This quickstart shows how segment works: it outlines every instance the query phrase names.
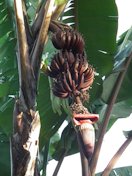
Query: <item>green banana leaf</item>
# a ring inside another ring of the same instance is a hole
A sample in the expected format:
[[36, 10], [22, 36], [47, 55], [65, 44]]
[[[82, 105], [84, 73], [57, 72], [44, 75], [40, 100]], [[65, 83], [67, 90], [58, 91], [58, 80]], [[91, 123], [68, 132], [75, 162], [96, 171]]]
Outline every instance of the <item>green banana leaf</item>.
[[[109, 74], [103, 82], [103, 90], [100, 99], [96, 100], [92, 106], [93, 106], [93, 110], [100, 115], [100, 117], [99, 121], [101, 122], [104, 116], [104, 114], [108, 105], [107, 104], [109, 101], [111, 97], [111, 93], [116, 84], [117, 78], [120, 72], [122, 72], [123, 67], [125, 62], [132, 51], [132, 28], [131, 28], [121, 36], [118, 45], [119, 45], [118, 50], [118, 51], [115, 57], [115, 61], [114, 68], [111, 74]], [[131, 102], [132, 95], [131, 91], [132, 83], [132, 63], [131, 61], [127, 71], [124, 79], [122, 84], [118, 95], [112, 111], [111, 114], [110, 123], [109, 121], [108, 130], [114, 122], [119, 118], [124, 118], [130, 115], [131, 111], [131, 107], [132, 101]]]
[[[104, 113], [107, 106], [108, 90], [111, 91], [108, 84], [103, 84], [102, 76], [107, 76], [111, 72], [114, 65], [114, 57], [116, 53], [117, 49], [116, 41], [117, 25], [117, 21], [118, 17], [117, 8], [114, 0], [108, 1], [103, 0], [99, 2], [98, 0], [92, 0], [94, 1], [87, 0], [81, 1], [77, 0], [79, 1], [75, 1], [75, 7], [74, 13], [70, 13], [76, 17], [69, 20], [77, 19], [78, 28], [80, 32], [84, 37], [86, 45], [86, 50], [89, 62], [91, 64], [95, 67], [96, 71], [99, 75], [95, 79], [94, 84], [90, 92], [90, 102], [86, 104], [87, 108], [90, 105], [92, 111], [99, 113], [102, 118]], [[15, 38], [13, 25], [11, 16], [9, 12], [8, 7], [4, 0], [0, 0], [0, 10], [4, 10], [0, 15], [0, 84], [0, 125], [1, 129], [0, 132], [3, 131], [9, 137], [10, 135], [12, 131], [12, 116], [14, 100], [13, 96], [16, 96], [18, 93], [18, 77], [16, 57], [15, 50], [16, 42]], [[37, 110], [39, 111], [41, 118], [41, 122], [40, 147], [43, 148], [47, 143], [51, 137], [55, 134], [63, 122], [66, 118], [66, 113], [59, 107], [63, 114], [59, 115], [53, 111], [50, 93], [49, 81], [45, 75], [41, 74], [38, 93], [37, 105]], [[112, 113], [112, 116], [109, 127], [114, 123], [117, 118], [126, 116], [131, 110], [131, 95], [129, 94], [131, 86], [131, 69], [129, 69], [126, 79], [123, 84], [119, 96]], [[51, 144], [52, 151], [51, 152], [52, 157], [50, 159], [54, 158], [59, 160], [59, 152], [61, 152], [68, 147], [69, 147], [67, 154], [68, 155], [78, 152], [77, 146], [76, 139], [69, 138], [67, 130], [73, 130], [68, 126], [64, 131], [59, 141]], [[3, 143], [0, 143], [0, 152], [2, 153], [2, 157], [0, 157], [0, 163], [2, 163], [4, 155], [8, 154], [3, 165], [2, 164], [3, 171], [3, 175], [10, 175], [6, 173], [8, 167], [6, 161], [9, 161], [9, 138], [8, 139], [5, 149], [8, 152], [3, 152]], [[37, 1], [31, 1], [32, 6], [29, 4], [27, 4], [28, 8], [28, 13], [31, 20], [34, 16], [34, 5], [36, 10]], [[45, 51], [51, 53], [53, 49], [50, 43]], [[112, 86], [114, 83], [112, 80], [111, 82]], [[104, 95], [104, 90], [107, 90], [107, 91]], [[11, 3], [11, 0], [7, 1]], [[58, 152], [55, 152], [56, 148]], [[99, 99], [101, 96], [101, 100]], [[67, 141], [68, 143], [64, 142]]]
[[76, 9], [78, 26], [79, 30], [83, 35], [86, 43], [86, 49], [89, 61], [95, 68], [98, 73], [102, 76], [108, 74], [111, 70], [113, 66], [113, 59], [117, 49], [116, 42], [117, 25], [118, 19], [117, 6], [116, 8], [115, 0], [108, 1], [102, 0], [101, 1], [95, 0], [92, 1], [88, 0], [84, 0], [83, 2], [78, 0], [76, 3], [77, 7]]
[[[123, 176], [131, 176], [132, 174], [132, 166], [128, 166], [130, 167], [122, 167], [113, 169], [109, 176], [118, 176], [116, 175]], [[101, 173], [97, 173], [99, 174], [96, 174], [96, 176], [101, 176]]]
[[1, 155], [0, 160], [0, 174], [6, 176], [10, 175], [10, 147], [8, 137], [2, 130], [0, 127], [0, 157]]

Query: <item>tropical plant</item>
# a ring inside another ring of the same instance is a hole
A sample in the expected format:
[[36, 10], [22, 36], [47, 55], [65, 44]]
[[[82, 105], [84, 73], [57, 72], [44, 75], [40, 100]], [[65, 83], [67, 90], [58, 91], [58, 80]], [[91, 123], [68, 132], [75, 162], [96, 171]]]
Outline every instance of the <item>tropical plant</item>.
[[[117, 44], [116, 39], [118, 20], [117, 8], [114, 0], [108, 1], [94, 1], [54, 0], [28, 0], [24, 1], [20, 0], [0, 0], [0, 7], [0, 87], [0, 167], [1, 175], [10, 175], [10, 172], [13, 176], [34, 175], [46, 175], [47, 161], [54, 159], [58, 160], [58, 164], [53, 174], [55, 176], [58, 172], [64, 157], [80, 151], [82, 164], [82, 176], [94, 175], [100, 150], [105, 133], [113, 124], [118, 118], [128, 116], [131, 112], [131, 106], [132, 62], [132, 30], [131, 28], [122, 35]], [[110, 174], [116, 161], [129, 144], [132, 139], [131, 131], [126, 133], [126, 140], [105, 169], [100, 175], [106, 176]], [[69, 123], [62, 133], [61, 138], [57, 132], [65, 119]], [[94, 151], [93, 153], [94, 145], [94, 129], [96, 142]], [[128, 171], [131, 172], [130, 168], [124, 168], [124, 173]], [[88, 99], [87, 89], [90, 95]], [[81, 110], [76, 108], [81, 106]], [[97, 123], [93, 124], [94, 119]], [[92, 84], [92, 89], [89, 88]], [[91, 141], [88, 140], [92, 137]]]

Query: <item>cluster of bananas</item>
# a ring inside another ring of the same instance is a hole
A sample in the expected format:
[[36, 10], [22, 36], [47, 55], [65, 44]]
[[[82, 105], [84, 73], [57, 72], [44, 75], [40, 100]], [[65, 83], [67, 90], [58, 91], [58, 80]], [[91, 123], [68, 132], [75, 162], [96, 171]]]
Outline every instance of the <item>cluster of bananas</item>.
[[77, 32], [73, 30], [66, 29], [63, 31], [64, 30], [60, 31], [59, 31], [53, 35], [52, 40], [52, 42], [56, 49], [59, 49], [71, 51], [76, 54], [77, 53], [83, 53], [84, 49], [84, 41], [81, 35]]
[[56, 53], [52, 59], [51, 64], [48, 71], [49, 75], [53, 78], [53, 91], [54, 95], [63, 98], [79, 96], [81, 96], [82, 92], [84, 92], [89, 89], [93, 82], [94, 76], [94, 70], [88, 63], [86, 58], [84, 54], [84, 41], [82, 37], [79, 33], [69, 30], [65, 31], [62, 31], [57, 33], [53, 35], [52, 41], [54, 46], [58, 49], [60, 49], [60, 50], [57, 54]]

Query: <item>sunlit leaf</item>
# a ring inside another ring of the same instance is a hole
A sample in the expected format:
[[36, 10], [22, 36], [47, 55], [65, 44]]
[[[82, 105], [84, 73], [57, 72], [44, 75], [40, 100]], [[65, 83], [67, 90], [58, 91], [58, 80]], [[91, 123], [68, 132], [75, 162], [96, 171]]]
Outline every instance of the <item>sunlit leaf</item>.
[[76, 4], [77, 4], [77, 7], [76, 12], [78, 16], [78, 25], [79, 31], [83, 34], [86, 44], [86, 49], [89, 61], [95, 68], [98, 73], [102, 75], [105, 75], [111, 71], [113, 63], [113, 59], [116, 52], [117, 47], [116, 46], [116, 39], [117, 27], [118, 19], [117, 8], [114, 0], [108, 1], [102, 0], [101, 2], [97, 0], [90, 1], [88, 0], [84, 0], [83, 2], [78, 0]]
[[[132, 174], [132, 166], [127, 166], [129, 167], [122, 167], [113, 169], [109, 176], [131, 176]], [[101, 173], [97, 174], [96, 175], [96, 176], [100, 176]]]

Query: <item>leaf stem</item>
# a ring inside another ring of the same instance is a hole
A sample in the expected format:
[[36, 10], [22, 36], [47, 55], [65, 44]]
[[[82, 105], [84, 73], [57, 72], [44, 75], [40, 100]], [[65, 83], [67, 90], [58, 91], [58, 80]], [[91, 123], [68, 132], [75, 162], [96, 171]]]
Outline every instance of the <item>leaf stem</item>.
[[57, 176], [57, 175], [59, 171], [65, 156], [67, 152], [67, 150], [64, 150], [64, 151], [59, 161], [58, 162], [54, 172], [52, 176]]
[[57, 20], [60, 16], [62, 12], [63, 12], [68, 1], [69, 0], [62, 0], [64, 1], [60, 1], [59, 3], [56, 3], [56, 6], [52, 16], [52, 20]]
[[127, 139], [126, 140], [122, 145], [117, 152], [110, 161], [106, 168], [105, 169], [102, 173], [101, 175], [104, 176], [108, 176], [116, 163], [118, 161], [122, 154], [131, 142], [132, 141], [132, 137], [131, 137]]
[[43, 50], [44, 45], [46, 41], [47, 37], [48, 30], [52, 14], [53, 7], [55, 0], [48, 0], [46, 4], [43, 8], [45, 8], [44, 15], [42, 23], [38, 36], [36, 43], [35, 41], [35, 46], [33, 47], [33, 51], [31, 57], [32, 61], [31, 63], [33, 70], [33, 71], [35, 75], [35, 79], [37, 80], [39, 75], [39, 69], [37, 68], [40, 68], [41, 58]]
[[43, 19], [43, 18], [45, 11], [45, 3], [44, 3], [42, 4], [41, 5], [41, 6], [39, 10], [39, 12], [37, 12], [37, 16], [31, 28], [33, 33], [34, 37], [36, 36], [38, 32], [41, 27]]
[[15, 13], [17, 26], [17, 30], [18, 46], [17, 58], [18, 62], [19, 80], [20, 93], [21, 101], [23, 101], [23, 104], [25, 104], [25, 109], [31, 107], [29, 108], [33, 108], [35, 103], [35, 101], [36, 91], [33, 92], [31, 91], [32, 89], [31, 81], [32, 77], [30, 64], [29, 57], [29, 48], [27, 40], [26, 30], [24, 18], [22, 1], [20, 0], [16, 0], [14, 1]]
[[93, 176], [95, 173], [95, 171], [99, 155], [103, 140], [107, 127], [108, 124], [110, 119], [110, 116], [113, 106], [114, 105], [120, 89], [126, 73], [130, 63], [132, 59], [132, 51], [131, 53], [126, 59], [124, 66], [124, 70], [122, 70], [119, 74], [116, 82], [110, 97], [108, 103], [108, 104], [104, 117], [104, 121], [102, 123], [99, 133], [99, 137], [95, 147], [95, 149], [92, 160], [91, 161], [90, 166], [92, 174]]
[[30, 48], [32, 48], [33, 41], [33, 37], [30, 25], [29, 26], [29, 22], [26, 8], [25, 1], [23, 1], [22, 4], [23, 9], [23, 13], [25, 25], [25, 30], [27, 38], [27, 41], [29, 49], [29, 54], [30, 52]]
[[49, 139], [45, 145], [43, 156], [43, 172], [42, 176], [46, 176], [46, 172], [48, 159], [48, 155], [49, 149], [50, 141]]
[[[20, 71], [19, 69], [20, 85], [22, 84], [22, 80], [21, 79], [27, 75], [26, 74], [26, 64], [28, 60], [28, 48], [27, 39], [25, 26], [24, 21], [24, 19], [22, 5], [22, 1], [20, 0], [16, 0], [14, 1], [15, 13], [17, 26], [17, 30], [18, 46], [18, 56], [19, 60], [18, 60]], [[20, 77], [22, 76], [22, 78]]]

